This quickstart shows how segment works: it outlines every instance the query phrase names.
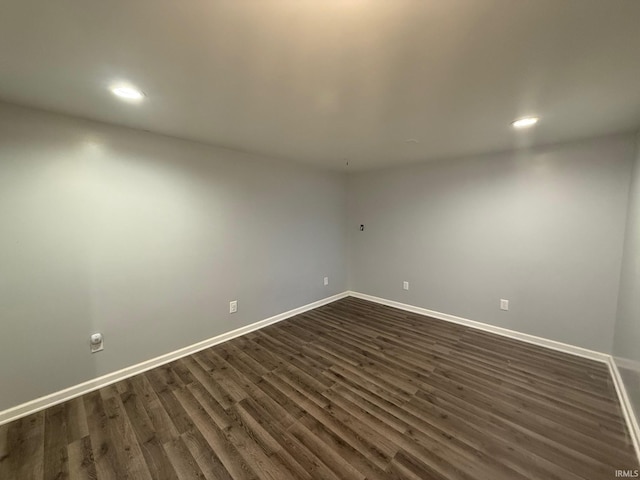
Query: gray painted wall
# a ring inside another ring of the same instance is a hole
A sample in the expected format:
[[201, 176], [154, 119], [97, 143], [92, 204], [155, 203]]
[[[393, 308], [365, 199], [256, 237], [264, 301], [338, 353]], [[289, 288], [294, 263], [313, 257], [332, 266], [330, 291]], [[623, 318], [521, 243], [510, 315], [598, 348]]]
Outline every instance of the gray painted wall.
[[[0, 410], [174, 350], [346, 290], [346, 180], [345, 176], [141, 132], [0, 104], [0, 320]], [[88, 336], [95, 331], [105, 334], [105, 351], [89, 354]], [[239, 313], [230, 316], [227, 303], [239, 300]], [[323, 286], [323, 276], [330, 276], [329, 287]]]
[[[348, 259], [350, 289], [606, 352], [611, 352], [631, 170], [636, 150], [633, 135], [620, 135], [524, 152], [481, 156], [350, 175], [348, 217], [346, 176], [142, 132], [0, 104], [0, 321], [0, 385], [12, 385], [0, 390], [1, 410], [346, 290]], [[614, 352], [625, 365], [636, 363], [640, 307], [634, 294], [640, 285], [640, 226], [640, 173], [635, 169]], [[105, 352], [89, 354], [88, 336], [98, 330], [105, 335]], [[512, 301], [509, 313], [498, 310], [499, 297]], [[228, 314], [228, 301], [239, 300], [239, 313]], [[410, 281], [410, 291], [402, 291], [402, 280]], [[323, 287], [322, 277], [330, 276], [330, 286]], [[640, 378], [624, 374], [631, 384]]]
[[[635, 152], [633, 135], [602, 138], [526, 151], [433, 162], [410, 167], [353, 174], [349, 180], [350, 289], [372, 295], [604, 352], [611, 353], [626, 215], [629, 178]], [[510, 301], [510, 310], [505, 312], [498, 309], [501, 297]], [[410, 291], [403, 291], [402, 283], [410, 281]], [[359, 224], [365, 224], [365, 232], [358, 231]]]
[[632, 177], [624, 250], [614, 342], [613, 353], [628, 393], [633, 403], [637, 415], [640, 419], [640, 134], [638, 134], [637, 143], [636, 159]]

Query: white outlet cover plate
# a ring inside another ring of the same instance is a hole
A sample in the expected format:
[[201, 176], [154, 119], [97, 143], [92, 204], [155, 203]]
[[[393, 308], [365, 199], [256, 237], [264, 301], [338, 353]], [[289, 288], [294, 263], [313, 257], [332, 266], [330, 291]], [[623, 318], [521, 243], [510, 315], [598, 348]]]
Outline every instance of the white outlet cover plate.
[[236, 313], [238, 308], [238, 302], [236, 301], [231, 301], [229, 305], [229, 312], [232, 313]]

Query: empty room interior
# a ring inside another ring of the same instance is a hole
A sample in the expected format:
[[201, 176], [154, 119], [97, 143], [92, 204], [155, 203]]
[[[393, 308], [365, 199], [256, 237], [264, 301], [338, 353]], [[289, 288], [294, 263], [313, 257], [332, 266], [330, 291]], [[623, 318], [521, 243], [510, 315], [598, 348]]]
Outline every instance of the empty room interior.
[[151, 0], [8, 0], [0, 2], [0, 480], [101, 479], [592, 480], [639, 477], [640, 464], [640, 0]]

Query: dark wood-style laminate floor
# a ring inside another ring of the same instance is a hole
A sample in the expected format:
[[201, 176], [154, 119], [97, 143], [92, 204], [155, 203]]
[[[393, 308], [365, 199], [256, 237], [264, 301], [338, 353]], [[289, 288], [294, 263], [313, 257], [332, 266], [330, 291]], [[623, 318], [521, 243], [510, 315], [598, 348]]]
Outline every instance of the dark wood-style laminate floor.
[[0, 479], [275, 479], [453, 479], [516, 480], [521, 479], [566, 480], [615, 478], [615, 470], [638, 467], [606, 365], [349, 297], [0, 427]]

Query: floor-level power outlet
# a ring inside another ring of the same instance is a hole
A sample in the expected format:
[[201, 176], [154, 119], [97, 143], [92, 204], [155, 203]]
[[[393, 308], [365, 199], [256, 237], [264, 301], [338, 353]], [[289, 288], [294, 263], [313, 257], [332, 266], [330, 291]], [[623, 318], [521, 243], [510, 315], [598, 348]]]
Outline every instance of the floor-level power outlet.
[[90, 338], [90, 349], [91, 353], [95, 353], [103, 350], [104, 348], [104, 341], [103, 337], [101, 333], [95, 333], [97, 334], [92, 334]]
[[238, 302], [236, 299], [235, 301], [231, 301], [229, 305], [229, 313], [236, 313], [238, 309]]

